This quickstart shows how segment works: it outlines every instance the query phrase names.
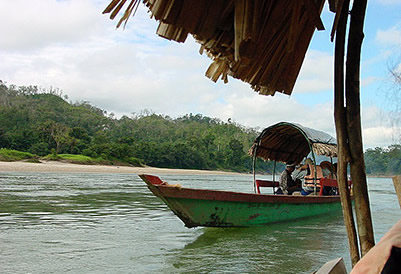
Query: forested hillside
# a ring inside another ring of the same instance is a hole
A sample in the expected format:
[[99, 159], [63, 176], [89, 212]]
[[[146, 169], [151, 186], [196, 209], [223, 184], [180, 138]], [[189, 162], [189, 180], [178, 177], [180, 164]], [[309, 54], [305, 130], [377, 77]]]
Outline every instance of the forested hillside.
[[387, 148], [382, 148], [378, 147], [374, 149], [369, 149], [365, 152], [365, 156], [366, 170], [367, 174], [380, 175], [401, 175], [401, 145], [392, 145]]
[[[44, 91], [35, 86], [22, 87], [8, 86], [0, 81], [0, 148], [4, 148], [33, 153], [40, 156], [51, 154], [79, 154], [106, 160], [115, 160], [134, 165], [142, 164], [157, 167], [196, 169], [228, 170], [248, 172], [252, 170], [252, 161], [247, 152], [258, 133], [255, 129], [247, 128], [232, 122], [224, 122], [216, 118], [205, 117], [200, 114], [189, 114], [175, 119], [145, 111], [141, 114], [126, 116], [116, 119], [113, 115], [86, 102], [69, 103], [57, 89]], [[401, 174], [401, 145], [394, 145], [387, 148], [368, 149], [365, 154], [367, 173], [378, 175]], [[257, 170], [272, 173], [272, 163], [257, 161]]]
[[[159, 167], [251, 171], [251, 158], [247, 155], [247, 151], [258, 133], [254, 130], [245, 128], [235, 123], [222, 121], [215, 118], [204, 117], [200, 114], [190, 114], [174, 119], [167, 116], [153, 114], [148, 111], [139, 115], [126, 116], [116, 119], [105, 111], [93, 106], [86, 102], [68, 103], [57, 90], [51, 90], [44, 93], [34, 86], [25, 87], [7, 86], [0, 82], [0, 148], [6, 148], [29, 152], [41, 156], [54, 153], [82, 154], [96, 158], [100, 157], [104, 159], [118, 159], [125, 162], [135, 164], [139, 162], [150, 166]], [[259, 161], [259, 168], [266, 171], [270, 168], [270, 164]]]

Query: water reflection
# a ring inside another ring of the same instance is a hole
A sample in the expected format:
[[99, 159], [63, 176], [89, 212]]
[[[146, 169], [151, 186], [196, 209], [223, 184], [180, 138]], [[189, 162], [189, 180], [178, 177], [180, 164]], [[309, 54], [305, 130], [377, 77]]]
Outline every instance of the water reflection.
[[170, 256], [171, 264], [180, 272], [186, 272], [196, 268], [200, 272], [218, 271], [223, 272], [227, 271], [259, 273], [310, 273], [320, 267], [322, 262], [336, 257], [342, 257], [345, 248], [344, 243], [345, 232], [342, 225], [342, 216], [331, 216], [286, 223], [275, 224], [268, 226], [245, 228], [209, 228], [203, 229], [203, 233], [192, 242], [185, 245], [183, 249], [177, 250]]

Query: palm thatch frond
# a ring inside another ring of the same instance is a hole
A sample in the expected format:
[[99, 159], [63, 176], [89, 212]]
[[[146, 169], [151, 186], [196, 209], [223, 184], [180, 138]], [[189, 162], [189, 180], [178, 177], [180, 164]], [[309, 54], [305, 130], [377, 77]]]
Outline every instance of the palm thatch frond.
[[[278, 92], [290, 95], [293, 89], [310, 42], [315, 29], [324, 29], [320, 16], [325, 0], [220, 0], [143, 0], [150, 13], [159, 23], [157, 34], [167, 39], [185, 43], [188, 34], [192, 34], [196, 41], [201, 44], [200, 53], [204, 52], [213, 60], [205, 75], [216, 82], [220, 77], [224, 82], [228, 82], [228, 75], [248, 83], [257, 92], [263, 95], [273, 95]], [[118, 13], [122, 12], [123, 6], [129, 3], [117, 25], [126, 24], [131, 15], [134, 15], [140, 0], [112, 0], [103, 13], [110, 13], [110, 18], [114, 19]], [[338, 10], [344, 0], [329, 0], [331, 9]]]

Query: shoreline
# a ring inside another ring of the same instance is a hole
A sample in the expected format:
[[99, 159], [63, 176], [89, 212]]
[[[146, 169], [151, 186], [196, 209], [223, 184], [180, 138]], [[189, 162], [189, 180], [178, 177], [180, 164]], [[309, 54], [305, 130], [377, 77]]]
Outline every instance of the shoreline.
[[124, 166], [102, 165], [87, 165], [77, 164], [55, 161], [42, 161], [39, 163], [33, 163], [21, 161], [6, 162], [0, 161], [0, 173], [7, 172], [34, 173], [110, 173], [133, 174], [186, 174], [190, 175], [203, 174], [219, 175], [230, 174], [242, 174], [242, 173], [219, 171], [202, 170], [182, 169], [157, 168], [155, 167], [136, 167]]
[[[226, 171], [210, 170], [179, 169], [148, 167], [135, 167], [111, 165], [87, 165], [56, 161], [42, 161], [39, 163], [33, 163], [22, 161], [16, 161], [10, 162], [0, 161], [0, 173], [6, 172], [29, 173], [110, 173], [133, 174], [171, 174], [194, 175], [200, 174], [221, 175], [245, 175], [249, 173], [242, 173]], [[367, 178], [393, 178], [395, 176], [387, 175], [389, 176], [379, 175], [367, 175]]]

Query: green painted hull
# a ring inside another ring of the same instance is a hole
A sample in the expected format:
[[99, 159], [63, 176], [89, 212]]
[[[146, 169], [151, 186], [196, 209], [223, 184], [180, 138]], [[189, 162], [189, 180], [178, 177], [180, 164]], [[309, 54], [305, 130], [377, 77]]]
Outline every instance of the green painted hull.
[[163, 198], [162, 199], [177, 216], [189, 227], [201, 226], [212, 227], [232, 227], [249, 226], [266, 225], [266, 224], [286, 221], [315, 216], [330, 214], [334, 212], [341, 213], [341, 203], [323, 203], [313, 204], [303, 203], [299, 204], [277, 203], [263, 203], [241, 202], [219, 201], [191, 199]]
[[239, 227], [264, 225], [272, 223], [294, 220], [309, 217], [334, 213], [341, 213], [341, 205], [339, 196], [298, 196], [276, 195], [267, 195], [243, 193], [223, 191], [192, 189], [171, 186], [161, 181], [158, 177], [149, 175], [139, 175], [147, 184], [149, 189], [157, 196], [164, 201], [167, 205], [184, 223], [188, 227], [204, 226], [209, 227]]

